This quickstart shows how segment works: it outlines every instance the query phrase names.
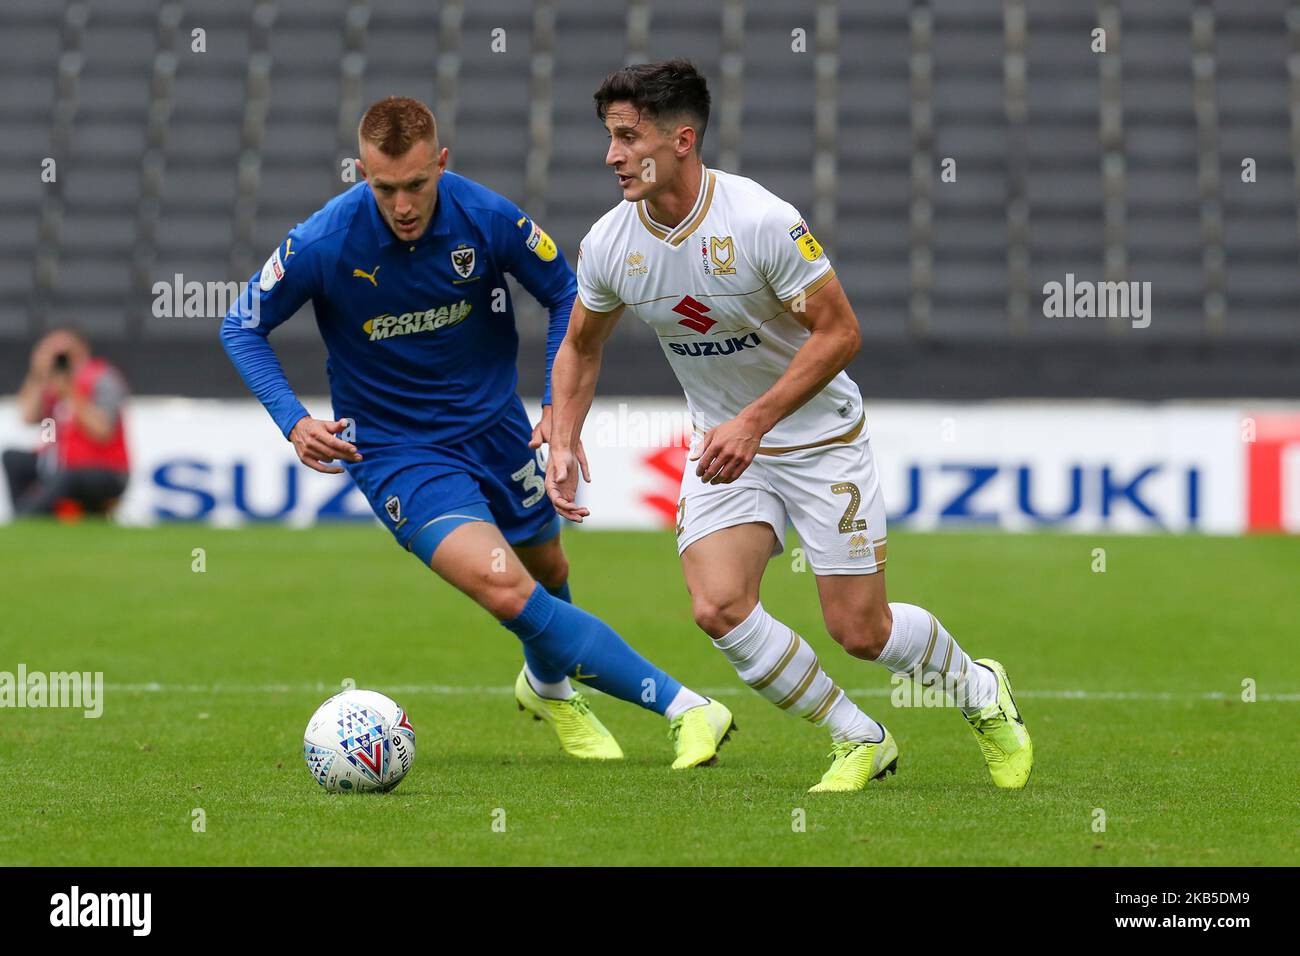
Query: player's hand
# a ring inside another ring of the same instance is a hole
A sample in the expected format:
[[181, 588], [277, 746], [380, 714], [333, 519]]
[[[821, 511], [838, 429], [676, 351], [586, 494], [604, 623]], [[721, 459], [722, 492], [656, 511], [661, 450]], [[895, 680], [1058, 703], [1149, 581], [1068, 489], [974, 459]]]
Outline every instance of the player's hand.
[[[551, 421], [551, 413], [552, 405], [542, 405], [542, 416], [537, 425], [534, 427], [529, 445], [529, 449], [537, 449], [543, 444], [549, 445], [550, 441]], [[589, 468], [581, 440], [579, 438], [574, 450], [584, 480], [590, 483]]]
[[689, 456], [690, 461], [700, 461], [695, 474], [708, 484], [723, 484], [732, 482], [742, 474], [752, 461], [758, 450], [763, 432], [751, 418], [741, 415], [716, 426], [705, 433], [696, 451]]
[[305, 416], [295, 424], [289, 436], [302, 463], [319, 472], [327, 474], [341, 474], [344, 469], [340, 466], [324, 464], [337, 459], [358, 462], [362, 459], [355, 446], [334, 436], [343, 431], [347, 426], [347, 420], [329, 422]]
[[529, 444], [529, 449], [537, 449], [543, 444], [549, 444], [552, 414], [552, 407], [549, 403], [542, 406], [542, 413], [538, 424], [534, 426]]
[[588, 509], [576, 505], [576, 501], [579, 472], [585, 481], [590, 482], [588, 467], [580, 443], [576, 450], [552, 447], [547, 463], [545, 484], [546, 490], [557, 512], [569, 520], [580, 523], [590, 513]]

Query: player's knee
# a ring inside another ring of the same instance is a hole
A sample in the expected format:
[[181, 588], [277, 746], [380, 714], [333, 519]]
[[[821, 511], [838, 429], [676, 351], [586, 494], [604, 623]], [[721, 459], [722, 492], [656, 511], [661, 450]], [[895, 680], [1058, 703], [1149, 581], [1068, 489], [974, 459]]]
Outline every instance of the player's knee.
[[473, 596], [481, 606], [499, 620], [504, 621], [512, 620], [520, 615], [532, 594], [536, 583], [525, 573], [502, 572], [487, 575], [478, 581]]
[[693, 613], [696, 624], [714, 639], [721, 638], [734, 629], [747, 618], [757, 602], [738, 595], [719, 599], [703, 596], [693, 598]]
[[875, 611], [827, 622], [828, 630], [832, 637], [850, 656], [865, 660], [877, 660], [889, 639], [892, 629], [892, 614], [887, 606]]

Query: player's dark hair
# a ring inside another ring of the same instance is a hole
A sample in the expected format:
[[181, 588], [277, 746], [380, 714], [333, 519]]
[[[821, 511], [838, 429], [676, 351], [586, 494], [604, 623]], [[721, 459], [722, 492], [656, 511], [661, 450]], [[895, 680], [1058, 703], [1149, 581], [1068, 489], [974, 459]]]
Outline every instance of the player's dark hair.
[[700, 151], [710, 112], [711, 100], [706, 79], [689, 60], [679, 58], [653, 63], [631, 65], [609, 74], [594, 95], [597, 116], [603, 123], [611, 103], [626, 101], [655, 124], [676, 117], [687, 117], [696, 134], [695, 151]]
[[408, 97], [391, 96], [373, 103], [363, 115], [358, 128], [359, 142], [369, 143], [389, 157], [402, 156], [421, 140], [437, 140], [436, 122], [430, 109], [421, 101]]

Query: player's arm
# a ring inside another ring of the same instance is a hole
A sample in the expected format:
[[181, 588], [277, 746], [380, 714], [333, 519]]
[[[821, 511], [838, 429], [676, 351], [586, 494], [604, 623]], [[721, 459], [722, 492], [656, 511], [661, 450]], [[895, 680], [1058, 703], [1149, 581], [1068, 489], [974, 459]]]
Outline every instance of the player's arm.
[[502, 199], [500, 208], [492, 218], [494, 252], [504, 267], [548, 312], [546, 359], [541, 419], [534, 428], [529, 447], [536, 448], [550, 441], [552, 414], [552, 379], [554, 359], [565, 335], [577, 289], [575, 277], [562, 252], [540, 226], [520, 210]]
[[837, 278], [833, 278], [804, 301], [805, 310], [791, 309], [791, 313], [812, 335], [798, 350], [784, 373], [771, 387], [734, 418], [710, 430], [691, 459], [698, 459], [697, 474], [709, 483], [729, 483], [739, 476], [752, 461], [765, 434], [816, 395], [849, 363], [859, 350], [860, 334], [857, 320]]
[[322, 286], [319, 251], [310, 244], [302, 244], [295, 231], [272, 255], [259, 274], [254, 274], [245, 292], [233, 304], [222, 322], [221, 339], [225, 350], [251, 391], [262, 403], [305, 465], [321, 473], [341, 473], [343, 468], [325, 463], [339, 458], [360, 462], [361, 458], [354, 445], [333, 437], [347, 426], [345, 421], [332, 422], [312, 419], [290, 386], [268, 339], [270, 332], [297, 312]]
[[735, 480], [751, 463], [765, 434], [817, 394], [849, 363], [861, 345], [857, 319], [829, 262], [795, 209], [785, 202], [771, 205], [760, 223], [757, 238], [757, 263], [767, 281], [793, 317], [811, 333], [780, 378], [736, 417], [708, 431], [690, 460], [699, 460], [696, 472], [707, 483], [728, 483]]
[[591, 312], [579, 297], [574, 303], [566, 334], [556, 356], [552, 373], [552, 389], [554, 405], [550, 451], [547, 468], [546, 488], [557, 511], [566, 518], [579, 522], [590, 512], [576, 505], [576, 496], [579, 469], [584, 480], [590, 481], [589, 469], [580, 442], [582, 427], [593, 401], [603, 355], [603, 349], [623, 309], [622, 303], [609, 312]]

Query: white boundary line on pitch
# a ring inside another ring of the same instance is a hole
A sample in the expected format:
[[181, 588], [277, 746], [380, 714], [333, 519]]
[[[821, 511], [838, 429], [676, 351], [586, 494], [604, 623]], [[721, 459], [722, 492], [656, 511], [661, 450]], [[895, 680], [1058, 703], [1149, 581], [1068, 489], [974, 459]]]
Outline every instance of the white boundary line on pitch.
[[[317, 683], [244, 685], [240, 684], [168, 684], [149, 682], [145, 683], [104, 683], [105, 691], [147, 693], [244, 694], [291, 693], [341, 693], [340, 686]], [[1021, 690], [1016, 692], [1017, 697], [1029, 699], [1104, 701], [1237, 701], [1240, 697], [1220, 692], [1146, 692], [1077, 690]], [[378, 685], [374, 688], [390, 694], [473, 695], [506, 695], [514, 693], [510, 686], [415, 684]], [[708, 697], [737, 696], [749, 693], [748, 688], [732, 687], [695, 688]], [[882, 688], [854, 688], [845, 691], [853, 697], [890, 697], [895, 690]], [[1260, 694], [1255, 697], [1258, 702], [1300, 702], [1300, 693]]]

